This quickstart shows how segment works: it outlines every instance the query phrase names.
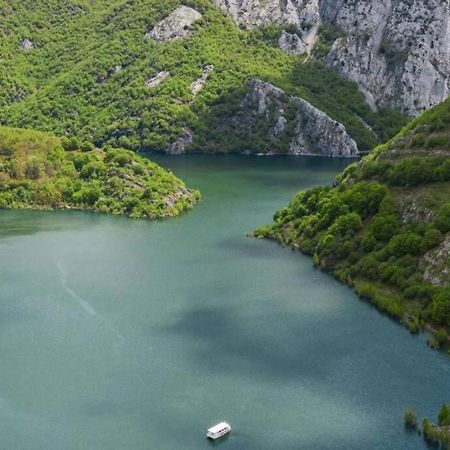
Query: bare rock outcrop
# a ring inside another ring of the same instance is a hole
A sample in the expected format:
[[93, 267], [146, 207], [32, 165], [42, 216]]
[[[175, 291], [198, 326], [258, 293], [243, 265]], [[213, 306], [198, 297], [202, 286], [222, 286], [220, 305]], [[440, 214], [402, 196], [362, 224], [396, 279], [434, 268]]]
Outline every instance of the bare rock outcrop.
[[450, 0], [283, 0], [211, 0], [233, 18], [236, 23], [252, 28], [271, 24], [280, 25], [296, 25], [298, 33], [282, 33], [279, 44], [284, 51], [295, 54], [306, 52], [310, 53], [317, 39], [320, 24], [324, 24], [346, 35], [335, 41], [325, 59], [328, 65], [347, 78], [356, 82], [371, 108], [390, 107], [398, 108], [411, 115], [418, 115], [424, 110], [442, 101], [450, 95]]
[[305, 42], [301, 38], [298, 34], [294, 33], [289, 33], [283, 30], [281, 33], [278, 43], [280, 48], [287, 53], [295, 55], [299, 55], [307, 52], [307, 47]]
[[285, 92], [269, 83], [259, 80], [254, 80], [249, 83], [249, 90], [243, 105], [244, 111], [248, 111], [246, 116], [241, 125], [252, 129], [255, 123], [260, 123], [263, 117], [269, 129], [267, 137], [275, 143], [279, 141], [286, 141], [286, 147], [280, 152], [295, 155], [322, 155], [338, 157], [354, 157], [358, 155], [357, 143], [347, 134], [345, 127], [306, 101], [297, 97], [288, 96]]
[[191, 130], [185, 127], [182, 131], [181, 136], [175, 141], [168, 145], [166, 149], [166, 153], [175, 155], [179, 155], [185, 153], [185, 150], [192, 145], [193, 141], [193, 134]]
[[160, 84], [170, 76], [170, 72], [166, 71], [160, 71], [160, 72], [155, 75], [156, 76], [151, 77], [146, 81], [145, 86], [148, 88], [153, 88], [159, 85]]
[[202, 89], [206, 83], [208, 79], [214, 70], [214, 66], [212, 65], [206, 65], [202, 70], [202, 72], [201, 77], [194, 81], [191, 85], [191, 90], [192, 94], [195, 98], [198, 94]]
[[20, 43], [20, 48], [24, 51], [29, 51], [33, 49], [34, 47], [34, 46], [33, 42], [28, 39], [22, 39]]
[[335, 10], [333, 15], [323, 19], [329, 21], [348, 36], [336, 40], [326, 60], [329, 65], [344, 76], [356, 82], [370, 104], [382, 107], [386, 106], [399, 108], [412, 115], [416, 115], [445, 99], [450, 94], [450, 17], [448, 0], [374, 0], [362, 2], [344, 1], [339, 8], [330, 0], [322, 0], [328, 4], [327, 11]]
[[286, 0], [282, 1], [276, 0], [211, 0], [225, 12], [232, 17], [235, 22], [240, 25], [244, 25], [251, 28], [255, 28], [271, 24], [275, 24], [279, 25], [286, 24], [298, 24], [300, 12], [303, 8], [304, 0]]
[[202, 14], [194, 9], [183, 5], [181, 5], [168, 16], [159, 22], [150, 32], [145, 34], [145, 39], [152, 39], [156, 41], [168, 41], [189, 36], [190, 32], [190, 28], [194, 23], [202, 18]]

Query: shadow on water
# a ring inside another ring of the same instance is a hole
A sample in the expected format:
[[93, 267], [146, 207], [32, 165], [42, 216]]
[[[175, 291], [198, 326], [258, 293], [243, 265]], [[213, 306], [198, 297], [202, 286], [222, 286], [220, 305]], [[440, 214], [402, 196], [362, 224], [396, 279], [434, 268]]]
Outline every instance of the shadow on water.
[[217, 242], [216, 246], [225, 251], [230, 252], [239, 257], [246, 257], [260, 259], [260, 258], [271, 259], [282, 259], [286, 256], [278, 252], [274, 252], [270, 246], [262, 244], [267, 244], [267, 241], [263, 242], [262, 241], [250, 236], [246, 236], [243, 234], [242, 236], [230, 237], [225, 238]]
[[221, 445], [225, 444], [228, 440], [229, 441], [232, 436], [230, 434], [234, 432], [232, 430], [231, 433], [229, 433], [215, 440], [211, 439], [208, 438], [207, 441], [209, 447], [212, 448], [217, 448]]
[[18, 236], [29, 236], [44, 232], [67, 231], [68, 228], [76, 228], [91, 223], [97, 223], [98, 214], [89, 212], [69, 211], [32, 211], [2, 210], [0, 213], [0, 240]]
[[[311, 378], [315, 380], [326, 378], [329, 374], [329, 367], [338, 359], [349, 352], [348, 347], [335, 343], [336, 337], [326, 333], [316, 333], [315, 328], [326, 330], [330, 325], [327, 319], [320, 318], [316, 320], [314, 326], [299, 328], [299, 318], [289, 312], [277, 312], [276, 316], [265, 317], [260, 321], [258, 317], [242, 318], [233, 307], [221, 307], [215, 306], [194, 308], [188, 311], [173, 325], [165, 329], [166, 333], [187, 336], [202, 343], [201, 348], [194, 345], [190, 347], [195, 364], [209, 365], [208, 370], [223, 372], [242, 372], [243, 368], [253, 374], [255, 370], [269, 378], [280, 379], [289, 379], [303, 377]], [[354, 351], [361, 350], [356, 342]], [[307, 338], [314, 333], [314, 339]], [[263, 331], [270, 326], [272, 330]], [[317, 353], [317, 347], [322, 350]]]
[[222, 172], [229, 172], [248, 179], [262, 180], [266, 178], [281, 186], [285, 186], [285, 176], [297, 178], [307, 174], [321, 173], [336, 174], [356, 159], [343, 158], [331, 160], [325, 157], [291, 156], [284, 155], [268, 157], [260, 157], [252, 155], [227, 154], [221, 155], [207, 155], [191, 154], [176, 156], [153, 154], [147, 154], [148, 158], [164, 167], [174, 171], [177, 176], [191, 178], [199, 175], [212, 174], [216, 177]]

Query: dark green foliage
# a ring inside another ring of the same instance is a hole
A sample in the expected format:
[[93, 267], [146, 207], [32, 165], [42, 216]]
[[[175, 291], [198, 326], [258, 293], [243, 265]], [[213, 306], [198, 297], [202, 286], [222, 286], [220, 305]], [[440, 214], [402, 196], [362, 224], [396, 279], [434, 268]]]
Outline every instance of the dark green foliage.
[[76, 137], [73, 136], [69, 138], [67, 137], [63, 137], [61, 141], [61, 144], [65, 151], [74, 151], [80, 149], [81, 145], [81, 144], [80, 140]]
[[438, 418], [438, 422], [440, 426], [450, 426], [450, 404], [443, 404], [439, 412]]
[[431, 423], [428, 419], [424, 419], [422, 425], [424, 440], [431, 444], [435, 444], [438, 443], [438, 434], [437, 432]]
[[390, 215], [378, 214], [372, 221], [369, 227], [370, 234], [374, 237], [376, 241], [387, 241], [396, 234], [401, 225], [399, 217], [392, 214]]
[[438, 323], [445, 325], [450, 325], [450, 288], [448, 288], [436, 294], [433, 299], [432, 314], [432, 318]]
[[440, 409], [438, 416], [438, 425], [433, 425], [428, 418], [425, 418], [422, 423], [424, 440], [426, 441], [429, 446], [438, 447], [444, 450], [450, 449], [450, 404], [443, 404]]
[[437, 228], [443, 233], [450, 231], [450, 203], [447, 203], [441, 207], [437, 215], [435, 222]]
[[396, 235], [391, 239], [386, 248], [386, 252], [391, 256], [398, 257], [396, 258], [406, 255], [420, 255], [423, 251], [422, 237], [414, 232], [405, 232]]
[[406, 427], [410, 429], [416, 429], [418, 425], [417, 417], [416, 413], [412, 410], [410, 409], [406, 409], [404, 415], [404, 422]]

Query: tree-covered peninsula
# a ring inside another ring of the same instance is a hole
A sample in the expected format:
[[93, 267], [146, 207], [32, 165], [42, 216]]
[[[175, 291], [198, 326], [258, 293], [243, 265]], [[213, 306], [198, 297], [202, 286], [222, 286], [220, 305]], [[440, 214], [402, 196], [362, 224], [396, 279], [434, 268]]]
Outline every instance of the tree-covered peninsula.
[[377, 148], [360, 162], [352, 164], [338, 177], [335, 185], [318, 187], [299, 193], [287, 207], [276, 212], [273, 224], [257, 230], [255, 236], [272, 238], [312, 256], [315, 264], [351, 286], [361, 297], [369, 299], [381, 310], [402, 321], [413, 331], [423, 326], [436, 335], [433, 344], [438, 345], [447, 342], [450, 325], [450, 98], [413, 121], [388, 143]]
[[199, 193], [187, 188], [182, 181], [171, 173], [145, 158], [127, 150], [109, 147], [99, 149], [86, 142], [81, 142], [76, 138], [66, 138], [60, 139], [53, 135], [29, 130], [0, 127], [0, 208], [31, 209], [78, 209], [125, 215], [135, 218], [148, 218], [152, 219], [175, 216], [192, 207], [199, 198]]

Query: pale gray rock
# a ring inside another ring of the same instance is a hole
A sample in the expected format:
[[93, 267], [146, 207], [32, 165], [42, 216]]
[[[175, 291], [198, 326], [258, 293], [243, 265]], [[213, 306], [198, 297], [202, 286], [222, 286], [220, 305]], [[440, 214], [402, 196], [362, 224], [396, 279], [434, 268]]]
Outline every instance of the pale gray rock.
[[170, 72], [166, 71], [161, 71], [154, 76], [148, 79], [145, 85], [148, 88], [153, 88], [157, 86], [170, 76]]
[[[244, 101], [243, 110], [250, 111], [241, 125], [251, 128], [253, 124], [259, 122], [258, 117], [264, 117], [269, 124], [273, 124], [269, 129], [268, 138], [276, 141], [285, 137], [288, 127], [294, 130], [293, 135], [289, 137], [290, 141], [288, 146], [283, 152], [288, 154], [303, 155], [322, 155], [338, 157], [353, 157], [358, 155], [357, 143], [347, 134], [345, 127], [303, 99], [286, 95], [282, 90], [269, 83], [259, 80], [254, 80], [249, 83], [249, 91]], [[296, 111], [294, 118], [289, 122], [286, 116], [288, 109]]]
[[332, 119], [326, 114], [306, 101], [299, 98], [294, 98], [293, 101], [297, 107], [296, 124], [296, 137], [292, 140], [290, 150], [291, 154], [317, 154], [338, 157], [354, 157], [358, 155], [358, 148], [356, 143], [347, 133], [344, 125]]
[[305, 42], [296, 34], [287, 33], [287, 32], [283, 30], [278, 41], [278, 45], [281, 49], [287, 53], [295, 55], [299, 55], [303, 54], [307, 52], [307, 46]]
[[202, 14], [192, 8], [182, 5], [177, 8], [168, 16], [159, 22], [150, 32], [145, 34], [145, 39], [152, 39], [156, 41], [168, 41], [189, 36], [190, 32], [190, 28], [194, 23], [202, 18]]
[[191, 85], [191, 90], [192, 94], [195, 98], [198, 94], [202, 89], [206, 83], [209, 77], [214, 70], [214, 66], [212, 65], [206, 65], [202, 70], [202, 72], [201, 77], [194, 81]]
[[246, 26], [250, 28], [255, 28], [271, 24], [293, 24], [298, 25], [300, 13], [303, 7], [304, 0], [211, 0], [234, 20], [237, 24]]
[[391, 107], [398, 108], [411, 115], [418, 115], [424, 110], [442, 101], [450, 95], [450, 9], [449, 0], [220, 0], [211, 0], [230, 15], [237, 24], [252, 28], [270, 25], [296, 25], [300, 31], [297, 36], [287, 33], [281, 36], [279, 44], [283, 50], [293, 54], [303, 53], [303, 42], [309, 54], [317, 39], [317, 35], [321, 22], [333, 27], [347, 36], [337, 40], [326, 58], [326, 63], [345, 77], [357, 83], [367, 102], [374, 109], [381, 107]]
[[344, 76], [356, 82], [371, 106], [399, 108], [414, 116], [445, 99], [449, 95], [450, 77], [450, 20], [448, 0], [375, 0], [360, 2], [346, 0], [337, 8], [331, 0], [322, 0], [328, 4], [327, 11], [335, 7], [335, 15], [331, 22], [348, 36], [336, 41], [326, 59], [327, 63]]
[[285, 130], [288, 123], [287, 119], [280, 115], [276, 123], [273, 128], [269, 131], [269, 134], [272, 139], [276, 139], [280, 137]]
[[166, 151], [168, 154], [179, 155], [185, 153], [186, 148], [192, 145], [193, 141], [193, 135], [191, 129], [185, 128], [182, 132], [181, 136], [175, 141], [167, 146]]
[[33, 42], [28, 39], [23, 39], [20, 43], [20, 45], [21, 49], [25, 51], [29, 51], [33, 49], [34, 47], [34, 46]]

